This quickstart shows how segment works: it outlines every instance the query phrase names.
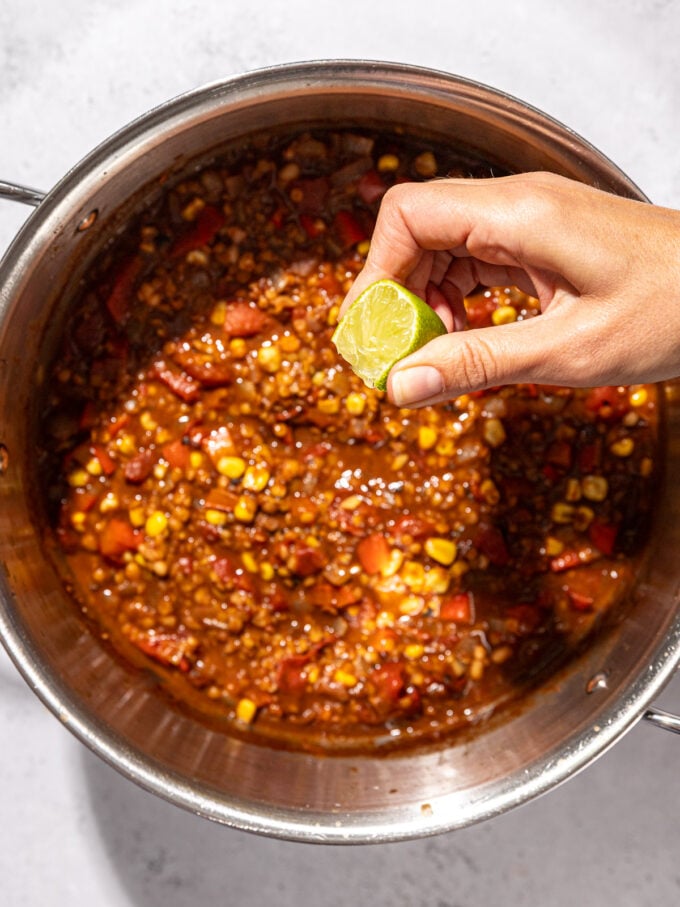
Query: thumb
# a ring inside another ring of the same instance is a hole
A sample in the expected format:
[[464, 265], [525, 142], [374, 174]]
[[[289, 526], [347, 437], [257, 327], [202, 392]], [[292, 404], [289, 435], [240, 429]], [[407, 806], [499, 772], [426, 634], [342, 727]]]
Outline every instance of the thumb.
[[555, 343], [556, 332], [545, 324], [551, 319], [546, 315], [510, 324], [446, 334], [434, 339], [395, 365], [389, 375], [387, 389], [390, 400], [399, 407], [419, 407], [443, 401], [467, 393], [495, 386], [516, 383], [579, 384], [570, 370], [563, 345]]

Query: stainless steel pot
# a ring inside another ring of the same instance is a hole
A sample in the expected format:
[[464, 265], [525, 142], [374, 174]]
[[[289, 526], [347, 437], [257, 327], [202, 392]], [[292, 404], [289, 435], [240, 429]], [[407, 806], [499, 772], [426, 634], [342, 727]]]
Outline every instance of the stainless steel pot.
[[454, 76], [400, 65], [335, 61], [284, 66], [255, 72], [192, 92], [147, 114], [98, 147], [46, 195], [3, 183], [0, 194], [38, 205], [0, 264], [0, 637], [28, 683], [71, 732], [112, 765], [145, 788], [203, 816], [247, 830], [304, 841], [371, 842], [409, 838], [457, 828], [490, 817], [553, 788], [595, 759], [643, 716], [679, 732], [680, 719], [649, 707], [680, 659], [679, 573], [676, 552], [680, 543], [680, 400], [675, 384], [665, 385], [666, 465], [651, 541], [626, 618], [603, 634], [545, 687], [535, 690], [520, 709], [493, 718], [473, 734], [443, 746], [386, 757], [322, 757], [255, 746], [206, 727], [168, 707], [148, 676], [127, 671], [87, 628], [42, 551], [40, 523], [33, 509], [35, 411], [33, 402], [56, 336], [69, 313], [63, 300], [100, 249], [152, 195], [160, 175], [176, 172], [207, 158], [222, 144], [265, 130], [338, 123], [404, 127], [451, 143], [513, 170], [549, 169], [635, 199], [644, 197], [617, 167], [563, 125], [508, 96]]

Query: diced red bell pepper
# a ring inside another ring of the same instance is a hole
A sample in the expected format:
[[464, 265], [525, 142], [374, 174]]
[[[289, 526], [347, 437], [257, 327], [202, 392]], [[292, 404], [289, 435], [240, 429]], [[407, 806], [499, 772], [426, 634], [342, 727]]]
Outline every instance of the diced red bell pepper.
[[127, 319], [133, 299], [133, 292], [135, 283], [142, 269], [143, 262], [140, 256], [134, 256], [125, 262], [116, 274], [110, 291], [105, 303], [107, 309], [116, 324], [121, 324]]
[[548, 446], [545, 456], [546, 462], [557, 468], [564, 470], [570, 470], [573, 458], [573, 453], [571, 445], [565, 441], [555, 441]]
[[439, 618], [446, 621], [451, 621], [457, 624], [471, 624], [474, 620], [474, 614], [473, 599], [471, 593], [467, 592], [463, 592], [454, 594], [448, 597], [441, 603]]
[[615, 548], [618, 531], [618, 527], [613, 525], [594, 520], [590, 525], [588, 532], [589, 538], [593, 545], [603, 554], [608, 556], [613, 554]]
[[578, 450], [577, 461], [580, 472], [585, 475], [589, 475], [600, 466], [602, 450], [602, 443], [600, 439], [596, 440], [583, 446]]
[[111, 476], [117, 470], [117, 462], [111, 457], [106, 449], [103, 445], [96, 444], [91, 447], [92, 454], [100, 464], [102, 471], [105, 476]]
[[190, 228], [177, 238], [171, 247], [169, 254], [171, 258], [179, 258], [190, 252], [210, 244], [226, 221], [225, 215], [220, 209], [207, 204], [199, 213]]
[[318, 219], [307, 214], [302, 214], [299, 219], [300, 225], [310, 239], [315, 239], [321, 234], [322, 229]]
[[551, 571], [558, 573], [593, 562], [600, 557], [600, 551], [594, 549], [588, 546], [578, 549], [566, 551], [561, 554], [552, 558], [549, 564]]
[[99, 550], [103, 557], [119, 562], [127, 551], [133, 551], [137, 549], [141, 541], [141, 536], [131, 525], [127, 520], [119, 517], [112, 517], [102, 529], [99, 539]]
[[298, 542], [293, 547], [291, 553], [286, 562], [286, 565], [291, 572], [297, 576], [307, 577], [319, 572], [323, 569], [327, 562], [327, 559], [323, 551], [319, 548], [311, 546], [303, 542]]
[[346, 249], [368, 238], [367, 233], [354, 214], [346, 210], [341, 210], [336, 213], [333, 223], [334, 229], [342, 247]]
[[413, 514], [405, 514], [396, 521], [393, 530], [393, 534], [398, 538], [404, 535], [408, 535], [414, 539], [420, 539], [434, 532], [434, 527], [432, 523], [420, 517]]
[[356, 551], [360, 563], [362, 568], [367, 574], [372, 575], [381, 572], [388, 564], [390, 559], [391, 551], [389, 544], [383, 535], [379, 533], [372, 533], [359, 541]]
[[149, 449], [145, 449], [140, 451], [125, 464], [124, 471], [125, 480], [129, 483], [137, 485], [143, 483], [151, 474], [154, 466], [155, 458], [153, 451]]

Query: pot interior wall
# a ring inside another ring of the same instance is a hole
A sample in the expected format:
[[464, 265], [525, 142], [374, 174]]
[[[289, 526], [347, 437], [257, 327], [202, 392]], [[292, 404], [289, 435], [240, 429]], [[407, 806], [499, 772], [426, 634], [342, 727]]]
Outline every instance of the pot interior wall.
[[[303, 67], [253, 75], [182, 98], [127, 128], [91, 155], [54, 190], [18, 236], [0, 271], [0, 441], [8, 453], [8, 466], [0, 477], [0, 631], [12, 656], [36, 691], [73, 731], [101, 755], [143, 785], [190, 809], [249, 829], [313, 840], [383, 840], [429, 833], [478, 820], [550, 788], [597, 755], [629, 726], [671, 674], [678, 654], [678, 575], [673, 552], [679, 542], [680, 451], [679, 396], [673, 384], [666, 387], [666, 471], [651, 543], [626, 621], [605, 633], [546, 687], [533, 692], [521, 710], [493, 719], [473, 735], [443, 747], [386, 757], [319, 757], [256, 746], [198, 722], [166, 704], [152, 675], [128, 670], [91, 631], [67, 595], [43, 552], [41, 521], [33, 493], [36, 485], [34, 454], [38, 414], [34, 402], [60, 331], [69, 315], [68, 300], [86, 268], [140, 207], [160, 193], [160, 182], [206, 161], [222, 147], [263, 133], [328, 124], [395, 126], [450, 144], [511, 170], [549, 169], [631, 197], [642, 197], [634, 185], [584, 141], [519, 103], [461, 80], [395, 67], [326, 66], [315, 69]], [[78, 231], [82, 220], [95, 209], [99, 214], [90, 229]], [[589, 679], [601, 672], [607, 681], [587, 694]]]

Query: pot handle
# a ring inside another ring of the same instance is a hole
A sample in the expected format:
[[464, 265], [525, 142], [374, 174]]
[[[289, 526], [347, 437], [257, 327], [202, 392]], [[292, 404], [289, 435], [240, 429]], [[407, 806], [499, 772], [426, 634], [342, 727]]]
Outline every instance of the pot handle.
[[675, 715], [666, 711], [653, 707], [644, 712], [643, 717], [658, 727], [676, 733], [680, 733], [680, 716]]
[[0, 198], [25, 204], [34, 207], [38, 206], [45, 197], [46, 193], [24, 186], [0, 180]]

